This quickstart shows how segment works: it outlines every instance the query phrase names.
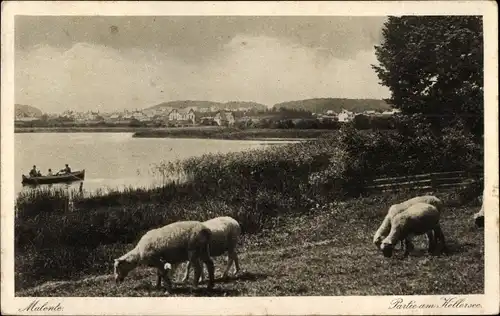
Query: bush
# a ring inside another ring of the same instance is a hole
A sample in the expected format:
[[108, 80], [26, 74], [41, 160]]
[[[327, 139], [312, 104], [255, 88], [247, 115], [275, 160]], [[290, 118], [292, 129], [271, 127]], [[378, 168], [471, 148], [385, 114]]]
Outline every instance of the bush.
[[18, 196], [16, 202], [16, 207], [15, 212], [16, 218], [28, 218], [45, 213], [60, 213], [66, 211], [68, 207], [69, 197], [69, 193], [62, 189], [53, 189], [41, 188], [36, 190], [22, 191]]

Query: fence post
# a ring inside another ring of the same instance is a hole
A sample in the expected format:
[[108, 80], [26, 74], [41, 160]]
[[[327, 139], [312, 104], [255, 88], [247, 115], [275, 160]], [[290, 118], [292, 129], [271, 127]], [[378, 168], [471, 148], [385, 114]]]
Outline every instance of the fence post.
[[436, 180], [435, 173], [430, 173], [430, 177], [431, 185], [433, 191], [437, 191], [437, 185]]

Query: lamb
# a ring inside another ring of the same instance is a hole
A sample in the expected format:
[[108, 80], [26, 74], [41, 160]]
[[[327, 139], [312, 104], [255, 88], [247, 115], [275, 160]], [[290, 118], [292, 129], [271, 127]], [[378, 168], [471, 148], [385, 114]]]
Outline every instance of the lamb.
[[[241, 232], [241, 228], [238, 222], [234, 219], [228, 216], [224, 216], [211, 219], [202, 223], [203, 225], [211, 230], [212, 236], [210, 247], [210, 255], [214, 257], [220, 256], [227, 252], [228, 254], [228, 262], [225, 270], [223, 273], [223, 278], [227, 278], [230, 269], [234, 261], [235, 270], [235, 274], [238, 274], [240, 270], [238, 257], [236, 251], [237, 246]], [[188, 278], [192, 262], [188, 262], [182, 282], [186, 282]], [[166, 266], [165, 269], [175, 270], [178, 266]], [[204, 280], [203, 267], [201, 272], [200, 281]]]
[[115, 280], [117, 284], [123, 282], [128, 273], [139, 265], [146, 265], [157, 269], [157, 278], [156, 287], [160, 289], [162, 277], [166, 285], [166, 295], [172, 290], [172, 284], [168, 269], [165, 269], [166, 266], [188, 261], [194, 266], [195, 272], [195, 279], [192, 284], [195, 289], [198, 285], [198, 280], [202, 270], [201, 261], [206, 264], [209, 275], [209, 282], [206, 288], [210, 289], [213, 288], [214, 274], [214, 264], [210, 256], [210, 244], [212, 232], [200, 222], [196, 221], [179, 221], [159, 228], [148, 231], [139, 241], [133, 250], [114, 260], [114, 270]]
[[442, 243], [442, 250], [446, 252], [445, 238], [440, 226], [440, 212], [437, 207], [427, 203], [416, 203], [391, 218], [391, 229], [389, 235], [383, 240], [380, 249], [382, 250], [384, 257], [392, 257], [393, 245], [400, 241], [405, 240], [405, 251], [403, 256], [406, 257], [413, 247], [408, 237], [416, 235], [427, 234], [429, 241], [429, 253], [433, 253], [439, 239]]
[[[380, 245], [384, 237], [386, 237], [389, 232], [391, 228], [391, 218], [407, 209], [409, 207], [417, 203], [427, 203], [433, 205], [441, 212], [443, 207], [443, 202], [439, 198], [429, 195], [424, 196], [420, 196], [413, 198], [401, 203], [392, 205], [389, 209], [387, 214], [384, 219], [374, 236], [373, 241], [377, 248], [380, 248]], [[407, 241], [411, 244], [411, 239]], [[403, 246], [403, 241], [401, 241], [401, 245]]]

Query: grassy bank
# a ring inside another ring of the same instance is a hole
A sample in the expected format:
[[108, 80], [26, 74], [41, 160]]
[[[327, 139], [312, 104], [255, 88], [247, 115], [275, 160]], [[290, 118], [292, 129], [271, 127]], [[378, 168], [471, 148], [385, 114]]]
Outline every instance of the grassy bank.
[[216, 127], [214, 128], [182, 128], [158, 130], [139, 131], [134, 134], [134, 137], [143, 138], [199, 138], [216, 139], [239, 140], [255, 140], [272, 138], [273, 139], [295, 139], [316, 138], [326, 134], [334, 133], [336, 131], [330, 130], [317, 130], [313, 129], [309, 130], [293, 129], [248, 129], [224, 128]]
[[[160, 164], [157, 170], [165, 175], [183, 173], [187, 180], [183, 183], [170, 183], [160, 188], [150, 190], [136, 189], [88, 197], [75, 196], [70, 209], [64, 191], [33, 191], [20, 195], [16, 203], [15, 242], [16, 246], [16, 290], [22, 290], [50, 280], [78, 279], [89, 275], [109, 274], [112, 259], [122, 254], [148, 230], [178, 220], [203, 220], [222, 215], [232, 216], [239, 221], [249, 246], [256, 244], [255, 249], [261, 249], [268, 242], [272, 251], [281, 247], [274, 242], [281, 229], [289, 242], [302, 234], [301, 224], [296, 228], [281, 224], [293, 218], [309, 220], [310, 216], [327, 216], [323, 213], [334, 213], [332, 230], [340, 236], [355, 234], [359, 240], [353, 243], [336, 244], [340, 253], [351, 252], [354, 258], [362, 258], [364, 246], [377, 225], [375, 217], [381, 220], [389, 205], [417, 193], [394, 197], [361, 197], [368, 194], [363, 187], [372, 176], [389, 175], [416, 174], [424, 172], [458, 170], [468, 167], [481, 160], [481, 151], [464, 134], [450, 132], [443, 136], [363, 133], [347, 127], [334, 134], [315, 140], [239, 153], [211, 154], [179, 161]], [[464, 205], [482, 193], [482, 187], [466, 188], [450, 197], [442, 197], [449, 203]], [[467, 208], [455, 219], [467, 225], [472, 208]], [[329, 239], [328, 229], [317, 231], [316, 241]], [[463, 237], [464, 242], [472, 243], [472, 237]], [[330, 205], [345, 200], [344, 206]], [[346, 220], [350, 225], [342, 226]]]
[[[420, 236], [415, 239], [416, 248], [409, 258], [402, 260], [398, 251], [392, 259], [386, 259], [372, 244], [370, 240], [390, 205], [413, 195], [402, 194], [370, 197], [329, 204], [307, 214], [277, 218], [259, 233], [245, 235], [240, 245], [239, 256], [243, 273], [226, 281], [219, 279], [225, 264], [225, 258], [217, 258], [216, 263], [216, 284], [213, 292], [205, 292], [202, 287], [194, 293], [190, 292], [190, 285], [178, 284], [172, 295], [177, 296], [205, 295], [216, 296], [357, 295], [403, 295], [476, 294], [483, 293], [484, 283], [484, 251], [483, 232], [474, 228], [470, 216], [479, 209], [477, 205], [458, 206], [453, 204], [456, 200], [455, 196], [438, 194], [447, 204], [442, 221], [451, 254], [444, 256], [431, 256], [426, 253], [426, 239]], [[91, 259], [102, 268], [98, 271], [83, 273], [67, 281], [51, 282], [35, 287], [28, 288], [15, 292], [19, 296], [162, 296], [164, 292], [153, 289], [154, 271], [147, 268], [138, 268], [132, 272], [123, 284], [115, 286], [112, 276], [112, 259], [132, 248], [134, 244], [115, 244], [97, 249]], [[178, 283], [183, 270], [179, 270], [177, 276]], [[101, 255], [105, 260], [97, 262]]]

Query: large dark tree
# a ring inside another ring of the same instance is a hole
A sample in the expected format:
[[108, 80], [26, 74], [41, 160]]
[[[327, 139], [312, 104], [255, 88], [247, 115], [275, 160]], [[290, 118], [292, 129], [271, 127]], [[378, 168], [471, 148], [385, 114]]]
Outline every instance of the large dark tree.
[[391, 92], [391, 98], [387, 101], [406, 115], [421, 114], [437, 128], [456, 123], [459, 119], [477, 136], [483, 135], [483, 32], [482, 17], [472, 16], [403, 16], [399, 17], [389, 17], [383, 27], [383, 43], [375, 48], [380, 66], [372, 65], [383, 85], [387, 86]]

